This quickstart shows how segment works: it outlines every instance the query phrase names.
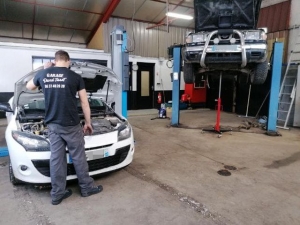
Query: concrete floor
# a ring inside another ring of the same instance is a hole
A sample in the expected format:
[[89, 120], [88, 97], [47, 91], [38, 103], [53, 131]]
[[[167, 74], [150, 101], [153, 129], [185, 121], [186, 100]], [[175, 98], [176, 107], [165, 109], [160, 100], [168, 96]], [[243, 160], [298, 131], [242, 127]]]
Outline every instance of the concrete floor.
[[[57, 206], [52, 206], [50, 202], [49, 189], [40, 189], [31, 185], [12, 186], [9, 181], [7, 161], [8, 157], [0, 158], [0, 197], [2, 205], [0, 209], [0, 224], [131, 224], [173, 224], [200, 224], [267, 225], [300, 224], [300, 177], [298, 173], [300, 166], [300, 130], [295, 128], [289, 131], [280, 129], [281, 137], [266, 136], [260, 128], [252, 128], [239, 132], [237, 128], [245, 118], [239, 118], [235, 114], [221, 113], [221, 125], [234, 127], [234, 133], [225, 132], [220, 139], [216, 134], [208, 132], [202, 133], [200, 128], [214, 125], [215, 117], [215, 111], [200, 109], [201, 110], [181, 111], [180, 119], [183, 128], [177, 128], [169, 127], [170, 120], [166, 119], [150, 120], [157, 115], [157, 110], [137, 111], [129, 111], [129, 120], [133, 127], [136, 141], [136, 149], [134, 161], [131, 165], [119, 171], [95, 178], [97, 184], [101, 184], [105, 187], [103, 193], [87, 198], [80, 197], [76, 182], [68, 185], [74, 192], [72, 196]], [[225, 165], [234, 166], [238, 170], [231, 170], [231, 176], [221, 176], [216, 172], [223, 169]], [[0, 144], [4, 143], [3, 138], [5, 124], [0, 125]]]

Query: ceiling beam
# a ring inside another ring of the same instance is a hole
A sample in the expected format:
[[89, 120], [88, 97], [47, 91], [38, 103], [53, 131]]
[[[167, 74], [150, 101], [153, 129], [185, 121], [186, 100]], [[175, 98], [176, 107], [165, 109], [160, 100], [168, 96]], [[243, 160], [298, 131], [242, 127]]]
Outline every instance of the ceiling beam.
[[109, 5], [105, 11], [105, 12], [102, 18], [102, 22], [105, 23], [107, 22], [114, 11], [120, 2], [122, 0], [111, 0], [110, 4]]
[[87, 40], [87, 43], [91, 43], [90, 42], [96, 33], [98, 29], [101, 25], [102, 23], [106, 23], [109, 19], [116, 8], [120, 2], [122, 0], [111, 0], [106, 9], [104, 14], [99, 20], [93, 30], [89, 36]]

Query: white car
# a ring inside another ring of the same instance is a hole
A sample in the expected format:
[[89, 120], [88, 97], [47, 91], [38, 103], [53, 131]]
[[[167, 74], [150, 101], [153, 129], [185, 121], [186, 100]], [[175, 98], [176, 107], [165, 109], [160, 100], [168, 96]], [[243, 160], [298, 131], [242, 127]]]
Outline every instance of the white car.
[[[113, 97], [121, 88], [121, 84], [114, 72], [110, 69], [100, 65], [89, 63], [80, 63], [72, 63], [70, 69], [81, 75], [85, 83], [91, 110], [91, 120], [94, 131], [92, 135], [85, 136], [85, 150], [89, 168], [89, 173], [91, 176], [119, 169], [126, 166], [132, 162], [135, 149], [133, 132], [131, 127], [127, 120], [122, 116], [117, 114], [110, 106], [115, 102]], [[15, 84], [15, 89], [14, 96], [10, 99], [9, 103], [0, 103], [0, 110], [6, 112], [8, 125], [5, 134], [10, 159], [9, 170], [10, 179], [13, 185], [24, 182], [29, 183], [51, 183], [49, 166], [50, 150], [47, 127], [44, 123], [44, 96], [41, 90], [31, 91], [26, 89], [26, 84], [42, 67], [26, 75]], [[67, 180], [77, 179], [73, 163], [66, 148], [67, 166]], [[78, 109], [81, 120], [81, 124], [85, 122], [79, 99], [78, 100]]]

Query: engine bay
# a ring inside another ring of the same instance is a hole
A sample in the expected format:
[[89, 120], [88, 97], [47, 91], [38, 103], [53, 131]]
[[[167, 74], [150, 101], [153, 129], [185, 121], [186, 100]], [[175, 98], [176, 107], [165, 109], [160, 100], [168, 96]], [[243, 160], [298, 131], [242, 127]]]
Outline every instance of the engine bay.
[[[106, 116], [104, 117], [95, 117], [91, 118], [91, 124], [93, 128], [93, 135], [101, 134], [105, 133], [112, 132], [118, 129], [118, 127], [125, 123], [117, 117], [115, 116]], [[32, 121], [34, 122], [27, 122], [23, 123], [21, 122], [19, 123], [21, 132], [27, 132], [47, 138], [48, 138], [49, 132], [47, 125], [44, 122], [44, 120], [42, 120], [38, 122]], [[84, 126], [85, 122], [83, 119], [80, 123], [82, 127]]]
[[[48, 128], [44, 121], [45, 115], [45, 106], [44, 99], [42, 98], [40, 99], [36, 99], [22, 106], [18, 109], [17, 122], [19, 130], [23, 132], [26, 132], [48, 138], [49, 132]], [[115, 131], [120, 126], [127, 122], [120, 117], [108, 106], [100, 99], [94, 98], [96, 99], [89, 98], [89, 102], [91, 111], [91, 124], [93, 128], [93, 135], [101, 134]], [[80, 125], [83, 127], [85, 123], [84, 116], [80, 103], [78, 98], [78, 113], [80, 120]]]

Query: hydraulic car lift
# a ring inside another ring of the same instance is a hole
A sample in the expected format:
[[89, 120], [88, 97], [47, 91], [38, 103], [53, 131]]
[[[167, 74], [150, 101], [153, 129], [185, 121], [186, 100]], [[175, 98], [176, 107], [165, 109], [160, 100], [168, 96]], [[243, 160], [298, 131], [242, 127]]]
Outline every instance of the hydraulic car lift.
[[127, 34], [125, 28], [120, 25], [116, 25], [110, 35], [112, 43], [111, 50], [111, 67], [118, 77], [122, 82], [122, 91], [118, 92], [115, 97], [115, 111], [120, 114], [127, 118], [127, 92], [129, 89], [129, 54], [127, 48]]
[[272, 134], [277, 133], [276, 124], [277, 126], [277, 117], [279, 100], [279, 96], [281, 77], [282, 66], [283, 48], [283, 43], [281, 42], [275, 42], [273, 46], [273, 57], [272, 66], [271, 71], [272, 69], [271, 86], [270, 92], [269, 109], [267, 125], [267, 134]]
[[180, 91], [180, 87], [181, 59], [181, 45], [175, 45], [173, 46], [172, 46], [168, 49], [172, 49], [173, 47], [173, 79], [172, 98], [172, 111], [171, 126], [179, 126], [179, 115], [180, 117], [179, 108]]
[[[267, 129], [267, 133], [272, 133], [276, 132], [277, 113], [278, 109], [278, 100], [280, 85], [283, 50], [283, 43], [277, 41], [274, 45], [273, 50], [272, 73], [269, 109]], [[175, 45], [168, 48], [174, 51], [172, 56], [173, 60], [173, 78], [172, 101], [172, 111], [171, 126], [179, 126], [179, 115], [180, 117], [179, 108], [179, 100], [180, 86], [181, 52], [181, 45]], [[231, 131], [231, 129], [221, 129], [220, 124], [221, 99], [221, 94], [222, 72], [220, 76], [218, 103], [216, 125], [211, 129], [203, 129], [203, 131], [212, 131], [218, 133], [220, 138], [221, 133], [227, 131]]]
[[[181, 53], [181, 45], [174, 45], [169, 48], [169, 49], [173, 49], [173, 80], [172, 101], [172, 111], [171, 126], [179, 126], [179, 101], [180, 85], [180, 81]], [[203, 129], [203, 131], [211, 131], [215, 132], [219, 134], [219, 138], [221, 133], [227, 131], [231, 131], [231, 129], [221, 129], [220, 124], [221, 103], [221, 92], [222, 76], [222, 72], [220, 75], [219, 90], [219, 94], [217, 102], [218, 102], [216, 123], [215, 127], [207, 129]]]

